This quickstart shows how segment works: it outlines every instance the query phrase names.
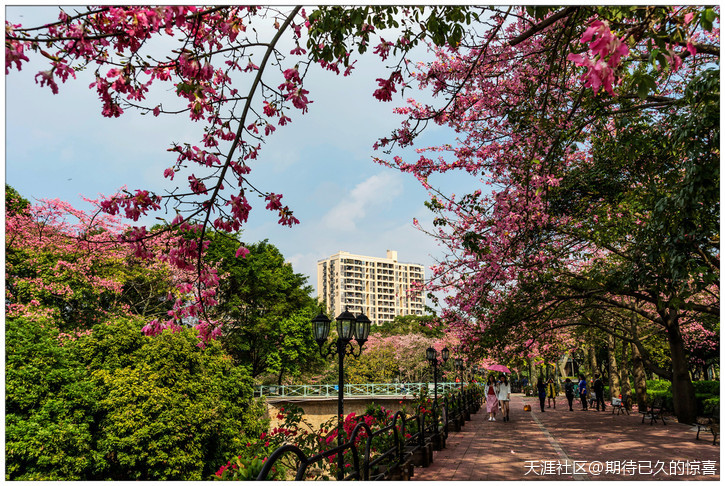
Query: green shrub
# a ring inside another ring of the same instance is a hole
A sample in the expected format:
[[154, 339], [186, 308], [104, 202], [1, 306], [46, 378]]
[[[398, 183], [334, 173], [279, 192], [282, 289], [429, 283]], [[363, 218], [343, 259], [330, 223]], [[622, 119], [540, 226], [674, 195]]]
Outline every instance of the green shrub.
[[711, 394], [703, 393], [695, 393], [696, 400], [697, 412], [698, 415], [702, 415], [706, 413], [705, 404], [708, 400], [715, 398], [719, 398], [720, 397]]
[[243, 446], [242, 437], [246, 433], [257, 436], [268, 427], [262, 404], [253, 400], [252, 380], [245, 368], [235, 366], [216, 341], [202, 349], [192, 328], [174, 334], [168, 331], [154, 338], [142, 336], [140, 320], [119, 319], [95, 326], [91, 335], [68, 338], [60, 345], [58, 330], [49, 323], [40, 324], [23, 320], [8, 320], [6, 327], [6, 479], [35, 480], [92, 480], [96, 479], [149, 480], [201, 480], [214, 472], [220, 463]]
[[652, 390], [652, 391], [656, 390], [661, 391], [671, 391], [671, 382], [668, 380], [646, 380], [646, 387], [648, 391]]
[[664, 408], [669, 411], [674, 411], [673, 398], [672, 392], [668, 390], [663, 390], [659, 389], [650, 390], [648, 387], [647, 394], [647, 400], [650, 404], [657, 398], [662, 398]]
[[719, 397], [711, 398], [704, 400], [703, 408], [705, 414], [717, 416], [719, 419]]
[[695, 393], [706, 394], [720, 397], [720, 381], [694, 381], [693, 386], [695, 390]]
[[92, 336], [84, 345], [94, 352], [88, 355], [97, 368], [92, 373], [93, 382], [104, 396], [98, 406], [105, 412], [99, 424], [98, 450], [106, 459], [109, 466], [104, 478], [130, 480], [200, 480], [209, 475], [220, 462], [242, 446], [240, 437], [246, 428], [261, 429], [263, 424], [257, 418], [264, 415], [253, 403], [252, 379], [244, 368], [235, 367], [218, 342], [211, 342], [203, 349], [199, 347], [195, 330], [187, 329], [177, 333], [166, 331], [159, 336], [136, 341], [140, 346], [134, 351], [130, 345], [125, 349], [130, 357], [122, 368], [113, 368], [118, 359], [109, 355], [107, 360], [94, 353], [99, 349], [118, 348], [128, 341], [126, 335], [141, 332], [138, 323], [127, 321], [112, 324], [115, 329]]
[[[719, 381], [696, 381], [692, 383], [694, 385], [697, 410], [697, 414], [701, 415], [706, 413], [705, 402], [713, 398], [719, 398]], [[673, 397], [671, 385], [671, 382], [667, 380], [647, 380], [647, 396], [650, 403], [655, 397], [662, 397], [665, 408], [670, 411], [674, 411]]]
[[93, 423], [100, 395], [88, 378], [86, 369], [77, 361], [69, 348], [59, 345], [58, 330], [48, 322], [20, 319], [8, 319], [6, 323], [5, 404], [6, 480], [78, 480], [87, 478], [98, 459], [94, 450]]

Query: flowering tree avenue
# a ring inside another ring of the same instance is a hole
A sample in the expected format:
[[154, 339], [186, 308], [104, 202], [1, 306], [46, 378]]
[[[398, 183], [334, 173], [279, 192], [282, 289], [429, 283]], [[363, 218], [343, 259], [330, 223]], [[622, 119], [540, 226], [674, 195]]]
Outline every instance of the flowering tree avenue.
[[[413, 175], [431, 192], [430, 208], [437, 214], [432, 232], [448, 250], [449, 256], [436, 268], [429, 288], [451, 290], [445, 319], [469, 349], [503, 328], [512, 345], [566, 343], [568, 330], [576, 326], [593, 326], [643, 348], [638, 336], [656, 334], [668, 342], [672, 367], [657, 371], [672, 379], [676, 413], [681, 421], [692, 421], [696, 412], [684, 335], [695, 322], [711, 330], [719, 312], [719, 201], [717, 183], [719, 179], [719, 11], [716, 7], [635, 7], [498, 8], [477, 31], [465, 36], [457, 48], [439, 49], [436, 61], [420, 66], [417, 76], [420, 85], [444, 100], [437, 106], [412, 101], [398, 112], [406, 117], [400, 129], [378, 143], [382, 147], [411, 145], [428, 122], [450, 126], [460, 134], [454, 143], [422, 149], [418, 161], [405, 161], [399, 157], [379, 161]], [[479, 179], [484, 186], [471, 194], [447, 196], [433, 187], [434, 174], [462, 170]]]
[[[138, 224], [125, 233], [122, 239], [135, 247], [138, 254], [149, 257], [143, 242], [161, 231], [181, 231], [185, 236], [164, 252], [170, 262], [185, 271], [198, 268], [194, 303], [175, 306], [173, 315], [164, 322], [155, 322], [148, 328], [152, 334], [185, 318], [200, 316], [212, 331], [219, 326], [204, 315], [205, 306], [214, 305], [218, 274], [203, 265], [202, 254], [206, 246], [204, 235], [209, 228], [237, 233], [248, 219], [253, 194], [264, 198], [267, 209], [279, 215], [279, 224], [291, 226], [299, 222], [290, 208], [282, 203], [282, 195], [256, 187], [250, 177], [250, 162], [257, 158], [263, 142], [279, 127], [290, 123], [294, 112], [305, 113], [311, 101], [303, 83], [306, 72], [316, 64], [335, 73], [350, 74], [354, 66], [353, 49], [362, 54], [372, 42], [380, 59], [404, 54], [426, 37], [439, 45], [458, 42], [463, 34], [462, 24], [476, 18], [469, 7], [441, 8], [353, 7], [321, 7], [308, 14], [302, 7], [198, 6], [101, 6], [69, 11], [60, 8], [57, 22], [39, 26], [24, 26], [11, 20], [6, 22], [6, 73], [23, 67], [33, 55], [47, 58], [47, 69], [37, 72], [36, 83], [59, 94], [60, 85], [75, 77], [78, 70], [93, 70], [94, 79], [89, 87], [98, 93], [103, 117], [118, 117], [130, 109], [160, 117], [183, 114], [202, 126], [199, 140], [172, 144], [168, 150], [174, 155], [163, 175], [173, 188], [161, 195], [143, 189], [123, 190], [100, 201], [100, 211], [110, 215], [121, 215], [137, 223], [142, 216], [164, 209], [173, 215], [163, 228], [153, 231]], [[374, 98], [385, 101], [403, 84], [404, 64], [401, 60], [391, 68], [389, 79], [379, 79]], [[154, 86], [173, 86], [177, 100], [159, 98]], [[381, 38], [383, 30], [397, 27], [396, 40]], [[249, 251], [242, 244], [235, 253], [243, 258]]]

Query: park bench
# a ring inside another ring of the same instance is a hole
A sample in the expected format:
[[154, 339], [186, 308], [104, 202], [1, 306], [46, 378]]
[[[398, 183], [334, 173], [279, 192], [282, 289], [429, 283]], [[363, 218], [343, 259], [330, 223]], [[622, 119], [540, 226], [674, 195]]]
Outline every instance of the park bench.
[[713, 445], [717, 444], [717, 438], [719, 434], [719, 406], [708, 414], [702, 417], [698, 418], [696, 425], [697, 425], [697, 432], [696, 439], [699, 440], [699, 434], [701, 430], [703, 430], [711, 432], [713, 436]]
[[664, 410], [663, 399], [660, 397], [655, 397], [649, 405], [645, 410], [641, 410], [639, 413], [643, 414], [642, 423], [644, 423], [645, 419], [648, 418], [650, 419], [650, 425], [651, 425], [658, 420], [661, 420], [663, 425], [667, 425], [666, 424], [663, 414]]
[[630, 414], [629, 410], [631, 407], [629, 402], [631, 400], [628, 394], [623, 394], [621, 399], [617, 398], [612, 398], [611, 402], [612, 410], [613, 415], [616, 409], [618, 415], [623, 413]]

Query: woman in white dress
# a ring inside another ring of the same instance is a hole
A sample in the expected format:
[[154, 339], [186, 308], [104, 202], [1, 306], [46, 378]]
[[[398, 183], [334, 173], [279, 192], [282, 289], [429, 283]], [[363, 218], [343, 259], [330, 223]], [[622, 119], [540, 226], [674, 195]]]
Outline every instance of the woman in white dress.
[[499, 378], [497, 394], [497, 398], [501, 406], [502, 413], [503, 417], [503, 421], [510, 421], [509, 416], [509, 405], [511, 389], [509, 382], [505, 374]]

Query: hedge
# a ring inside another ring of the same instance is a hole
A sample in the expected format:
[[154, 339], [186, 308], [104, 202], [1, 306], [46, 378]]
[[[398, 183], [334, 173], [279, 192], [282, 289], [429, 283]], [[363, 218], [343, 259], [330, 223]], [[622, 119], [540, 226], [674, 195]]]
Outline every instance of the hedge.
[[[694, 381], [693, 384], [697, 407], [697, 415], [708, 414], [705, 403], [713, 399], [717, 399], [719, 404], [719, 381]], [[647, 380], [647, 398], [649, 402], [660, 396], [663, 400], [664, 406], [668, 411], [674, 411], [672, 388], [671, 382], [667, 380]]]
[[719, 402], [720, 400], [718, 396], [717, 398], [711, 398], [704, 400], [704, 410], [705, 414], [710, 415], [715, 415], [719, 417]]
[[154, 338], [142, 336], [140, 320], [118, 319], [95, 326], [91, 334], [59, 341], [57, 328], [50, 322], [39, 323], [23, 319], [7, 319], [6, 324], [6, 480], [201, 480], [211, 475], [226, 458], [244, 446], [243, 435], [258, 436], [268, 427], [264, 409], [253, 398], [252, 378], [245, 368], [235, 366], [218, 342], [209, 343], [204, 349], [199, 348], [195, 330], [187, 329], [177, 333], [166, 332]]

